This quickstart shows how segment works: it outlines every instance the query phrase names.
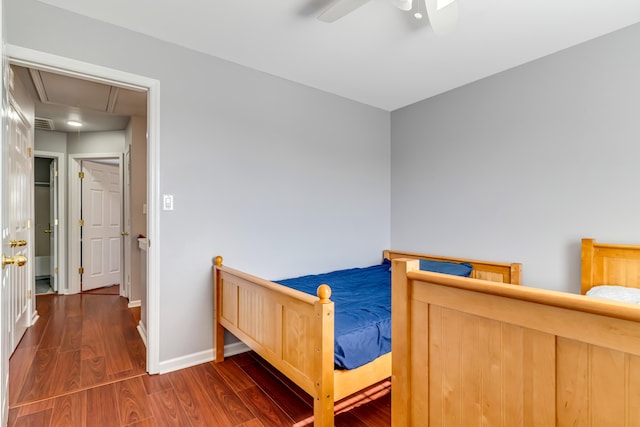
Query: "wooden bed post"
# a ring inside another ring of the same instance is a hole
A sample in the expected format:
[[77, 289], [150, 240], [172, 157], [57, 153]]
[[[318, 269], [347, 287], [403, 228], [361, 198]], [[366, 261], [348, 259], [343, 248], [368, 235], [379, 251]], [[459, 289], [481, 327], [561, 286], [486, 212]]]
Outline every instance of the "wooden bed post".
[[317, 288], [317, 295], [319, 299], [315, 304], [315, 315], [322, 320], [316, 323], [319, 329], [315, 331], [315, 339], [314, 382], [315, 394], [314, 399], [314, 427], [334, 427], [334, 337], [333, 333], [334, 329], [334, 303], [330, 301], [331, 291], [330, 286], [323, 284]]
[[593, 286], [593, 269], [594, 247], [594, 239], [587, 238], [583, 238], [581, 246], [581, 293], [584, 294]]
[[409, 426], [411, 419], [411, 336], [412, 332], [410, 327], [411, 311], [411, 291], [407, 277], [407, 272], [419, 269], [419, 261], [399, 258], [392, 261], [392, 313], [403, 313], [403, 316], [394, 316], [392, 326], [392, 426]]
[[221, 309], [222, 305], [221, 300], [221, 281], [217, 267], [222, 267], [223, 258], [219, 256], [214, 257], [213, 278], [214, 290], [213, 294], [214, 320], [213, 343], [214, 343], [214, 361], [217, 363], [224, 361], [224, 329], [220, 323]]
[[509, 283], [516, 285], [521, 285], [522, 283], [522, 265], [519, 263], [512, 263], [510, 268], [511, 270]]

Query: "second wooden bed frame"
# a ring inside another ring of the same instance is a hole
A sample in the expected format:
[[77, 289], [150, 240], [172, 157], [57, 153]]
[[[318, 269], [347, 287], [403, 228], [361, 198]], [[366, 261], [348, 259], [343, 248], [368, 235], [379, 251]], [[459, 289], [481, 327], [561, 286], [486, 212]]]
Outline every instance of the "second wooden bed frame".
[[585, 295], [593, 286], [610, 285], [622, 286], [640, 288], [640, 249], [638, 245], [604, 243], [597, 242], [592, 238], [583, 238], [582, 243], [581, 257], [582, 275], [581, 292]]
[[[640, 309], [637, 305], [523, 286], [511, 287], [485, 281], [419, 271], [415, 260], [393, 260], [392, 277], [392, 339], [393, 362], [392, 389], [392, 425], [401, 427], [417, 425], [454, 426], [638, 426], [640, 422]], [[584, 239], [582, 252], [583, 286], [608, 284], [640, 288], [640, 246], [595, 243], [592, 239]]]
[[[333, 426], [335, 402], [391, 376], [391, 353], [386, 354], [365, 365], [353, 370], [334, 370], [334, 304], [330, 299], [331, 291], [328, 285], [319, 286], [317, 296], [310, 295], [223, 265], [221, 256], [214, 259], [213, 273], [215, 317], [214, 328], [215, 362], [221, 362], [224, 358], [224, 329], [230, 332], [314, 398], [314, 426]], [[387, 250], [383, 256], [388, 259], [405, 258], [455, 262], [467, 262], [473, 264], [472, 277], [482, 279], [513, 284], [521, 284], [521, 265], [517, 263], [500, 263]]]

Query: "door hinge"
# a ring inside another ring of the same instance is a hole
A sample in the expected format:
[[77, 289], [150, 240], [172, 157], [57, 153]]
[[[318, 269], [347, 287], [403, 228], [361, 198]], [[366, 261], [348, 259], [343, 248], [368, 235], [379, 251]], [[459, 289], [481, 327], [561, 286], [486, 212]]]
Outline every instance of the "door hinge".
[[82, 219], [81, 218], [78, 222], [80, 227], [82, 227], [86, 224], [84, 224], [84, 220]]
[[84, 269], [83, 267], [79, 267], [78, 270], [78, 274], [82, 275], [84, 273]]
[[29, 299], [29, 301], [32, 297], [32, 292], [33, 291], [29, 290], [27, 292], [27, 299]]
[[58, 177], [58, 170], [54, 170], [54, 177]]
[[28, 157], [32, 157], [33, 151], [31, 147], [28, 147], [27, 150]]
[[55, 267], [54, 270], [54, 275], [57, 275], [59, 270], [58, 271], [58, 267]]
[[80, 179], [84, 179], [85, 176], [84, 171], [83, 173], [82, 171], [78, 173], [79, 180]]

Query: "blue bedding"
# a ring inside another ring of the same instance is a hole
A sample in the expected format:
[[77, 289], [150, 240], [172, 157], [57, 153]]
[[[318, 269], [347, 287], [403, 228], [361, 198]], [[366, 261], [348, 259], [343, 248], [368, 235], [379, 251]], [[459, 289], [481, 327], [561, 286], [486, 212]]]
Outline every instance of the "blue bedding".
[[[276, 282], [315, 296], [319, 284], [328, 284], [332, 290], [331, 300], [334, 301], [335, 313], [334, 339], [335, 367], [339, 369], [353, 369], [363, 365], [391, 351], [391, 282], [390, 261], [385, 259], [382, 264], [361, 268], [354, 268], [316, 275], [309, 275]], [[471, 271], [471, 264], [436, 263], [432, 265], [421, 265], [421, 269], [468, 276]], [[445, 267], [446, 271], [438, 270]], [[454, 264], [447, 266], [442, 264]]]

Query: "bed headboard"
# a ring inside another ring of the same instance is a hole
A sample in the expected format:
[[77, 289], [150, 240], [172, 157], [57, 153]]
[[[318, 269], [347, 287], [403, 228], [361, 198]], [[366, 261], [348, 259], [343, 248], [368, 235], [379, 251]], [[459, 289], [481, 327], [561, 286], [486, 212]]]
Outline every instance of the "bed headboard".
[[470, 277], [480, 279], [517, 285], [521, 285], [522, 275], [522, 265], [519, 263], [503, 263], [451, 257], [432, 255], [427, 255], [408, 252], [385, 250], [384, 257], [390, 260], [397, 258], [404, 258], [421, 259], [437, 261], [444, 261], [460, 263], [469, 263], [474, 267]]
[[604, 285], [615, 285], [636, 288], [640, 288], [640, 245], [613, 244], [597, 243], [593, 238], [583, 238], [582, 241], [581, 261], [582, 265], [582, 284], [581, 291], [584, 295], [588, 290], [595, 286]]

